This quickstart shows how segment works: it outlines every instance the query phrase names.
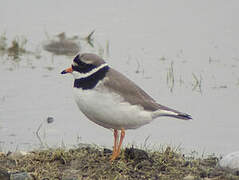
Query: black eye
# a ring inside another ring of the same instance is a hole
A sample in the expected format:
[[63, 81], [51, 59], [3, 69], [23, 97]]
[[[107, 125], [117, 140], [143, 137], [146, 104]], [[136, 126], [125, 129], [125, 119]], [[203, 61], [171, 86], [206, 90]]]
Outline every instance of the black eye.
[[73, 70], [81, 73], [86, 73], [90, 71], [95, 68], [96, 68], [96, 66], [91, 64], [87, 64], [80, 61], [76, 62], [78, 63], [74, 62], [73, 61], [72, 68]]
[[81, 61], [79, 55], [78, 55], [74, 58], [73, 62], [73, 66], [77, 67], [81, 69], [83, 69], [87, 67], [89, 65]]
[[78, 67], [80, 68], [84, 68], [88, 67], [88, 64], [84, 63], [81, 61], [78, 62]]
[[74, 58], [73, 62], [72, 67], [73, 70], [81, 73], [86, 73], [91, 71], [92, 69], [96, 68], [96, 65], [90, 64], [85, 63], [81, 60], [79, 55], [78, 55]]

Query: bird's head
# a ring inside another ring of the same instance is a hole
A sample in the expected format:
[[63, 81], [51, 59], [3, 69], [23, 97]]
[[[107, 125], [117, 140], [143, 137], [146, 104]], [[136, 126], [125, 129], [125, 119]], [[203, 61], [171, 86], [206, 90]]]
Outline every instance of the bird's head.
[[100, 69], [104, 66], [108, 66], [107, 65], [103, 59], [98, 56], [94, 54], [86, 53], [82, 54], [78, 54], [73, 60], [72, 66], [62, 71], [61, 74], [72, 73], [75, 79], [83, 78], [88, 76], [90, 75], [99, 69]]

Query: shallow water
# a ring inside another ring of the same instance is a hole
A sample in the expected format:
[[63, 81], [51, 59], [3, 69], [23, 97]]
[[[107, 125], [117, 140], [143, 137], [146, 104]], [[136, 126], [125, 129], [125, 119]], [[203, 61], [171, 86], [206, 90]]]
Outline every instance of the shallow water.
[[[1, 31], [5, 33], [9, 41], [19, 34], [28, 38], [27, 49], [34, 51], [41, 48], [41, 44], [46, 40], [46, 32], [51, 36], [61, 32], [82, 37], [87, 36], [94, 28], [95, 32], [95, 48], [85, 45], [81, 48], [86, 52], [102, 53], [109, 64], [126, 75], [133, 80], [160, 103], [193, 115], [193, 121], [181, 121], [168, 118], [159, 118], [152, 123], [136, 130], [127, 131], [125, 144], [143, 145], [145, 140], [149, 137], [147, 143], [153, 147], [162, 144], [168, 144], [181, 147], [188, 151], [193, 150], [201, 152], [213, 152], [223, 154], [239, 150], [238, 136], [239, 78], [239, 42], [238, 1], [215, 0], [207, 1], [154, 1], [148, 2], [135, 0], [113, 1], [45, 1], [33, 2], [29, 0], [18, 2], [5, 0], [1, 2], [0, 11]], [[112, 132], [96, 125], [86, 119], [79, 111], [74, 101], [72, 93], [73, 77], [60, 75], [61, 71], [71, 63], [71, 57], [57, 56], [41, 51], [42, 58], [38, 59], [30, 55], [23, 56], [17, 65], [5, 56], [0, 57], [1, 61], [0, 92], [0, 147], [3, 151], [18, 149], [29, 150], [40, 145], [35, 133], [40, 125], [44, 121], [39, 133], [44, 143], [50, 146], [71, 145], [83, 142], [96, 144], [111, 147], [113, 143]], [[167, 83], [167, 76], [172, 61], [175, 81], [172, 93]], [[193, 73], [199, 80], [201, 76], [201, 88], [194, 88], [196, 82]], [[50, 124], [45, 123], [47, 117], [54, 117], [54, 122]], [[105, 52], [107, 44], [109, 44], [109, 53]]]

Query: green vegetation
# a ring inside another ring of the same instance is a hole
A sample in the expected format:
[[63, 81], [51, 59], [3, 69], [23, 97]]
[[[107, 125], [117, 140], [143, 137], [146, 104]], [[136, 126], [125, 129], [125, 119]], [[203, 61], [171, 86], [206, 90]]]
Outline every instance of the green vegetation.
[[[110, 56], [110, 43], [108, 39], [104, 42], [100, 41], [95, 37], [96, 32], [97, 31], [93, 30], [87, 34], [83, 37], [75, 35], [74, 36], [68, 35], [64, 32], [62, 32], [54, 36], [50, 36], [46, 31], [45, 33], [48, 43], [44, 44], [40, 44], [35, 48], [37, 49], [32, 51], [26, 48], [30, 47], [27, 46], [30, 40], [25, 37], [21, 35], [16, 35], [13, 39], [9, 39], [4, 32], [0, 34], [0, 56], [3, 56], [1, 60], [4, 63], [8, 61], [14, 65], [8, 69], [13, 71], [14, 67], [19, 67], [20, 62], [25, 63], [21, 60], [28, 54], [27, 64], [32, 68], [36, 68], [32, 64], [33, 61], [37, 59], [41, 59], [42, 57], [43, 50], [50, 52], [52, 55], [51, 59], [53, 63], [53, 55], [65, 55], [71, 58], [78, 52], [91, 52], [95, 53], [104, 58]], [[190, 76], [190, 80], [186, 80], [185, 75], [178, 74], [178, 65], [174, 63], [174, 60], [169, 61], [169, 58], [165, 56], [158, 57], [162, 65], [167, 65], [168, 67], [166, 71], [166, 82], [170, 92], [173, 92], [178, 85], [188, 87], [190, 86], [191, 90], [202, 94], [202, 81], [205, 74], [201, 73], [192, 72]], [[137, 68], [135, 73], [144, 73], [144, 69], [136, 57]], [[214, 89], [224, 89], [229, 87], [228, 85], [224, 84], [220, 86], [211, 87]], [[212, 62], [220, 62], [209, 56], [209, 63], [212, 64]], [[54, 65], [46, 67], [49, 71], [54, 70]], [[235, 85], [238, 86], [239, 82], [238, 77], [235, 81]], [[237, 67], [234, 64], [233, 67]]]
[[93, 35], [95, 32], [95, 30], [91, 31], [93, 32], [90, 32], [88, 36], [84, 38], [91, 47], [94, 47], [94, 40]]
[[12, 41], [10, 48], [9, 46], [7, 50], [8, 56], [12, 57], [14, 59], [18, 59], [19, 57], [20, 56], [28, 52], [26, 51], [25, 47], [27, 43], [27, 39], [23, 37], [17, 37], [13, 40]]
[[192, 91], [193, 89], [193, 91], [198, 90], [201, 94], [202, 92], [202, 78], [200, 75], [199, 79], [194, 73], [192, 75], [194, 80], [193, 87]]
[[174, 85], [175, 81], [174, 74], [173, 61], [172, 61], [168, 70], [167, 75], [167, 83], [171, 93], [172, 92], [173, 92]]
[[20, 59], [19, 58], [20, 56], [24, 54], [28, 53], [26, 49], [25, 48], [27, 43], [27, 39], [26, 38], [22, 36], [23, 37], [18, 36], [13, 39], [10, 46], [8, 46], [7, 41], [6, 34], [4, 33], [0, 35], [0, 51], [1, 55], [2, 55], [6, 54], [14, 60]]
[[0, 35], [0, 51], [2, 54], [5, 50], [6, 52], [7, 47], [7, 43], [6, 40], [7, 42], [6, 34], [4, 33]]

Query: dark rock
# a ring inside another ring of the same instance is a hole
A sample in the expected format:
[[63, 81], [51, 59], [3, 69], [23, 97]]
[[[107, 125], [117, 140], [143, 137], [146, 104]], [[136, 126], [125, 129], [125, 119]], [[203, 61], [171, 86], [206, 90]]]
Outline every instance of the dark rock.
[[201, 178], [206, 178], [208, 175], [206, 171], [205, 170], [201, 170], [200, 174], [199, 172]]
[[185, 161], [185, 162], [182, 166], [182, 167], [186, 167], [190, 165], [190, 162], [189, 161]]
[[54, 118], [52, 117], [47, 117], [47, 123], [49, 124], [54, 122]]
[[112, 150], [105, 148], [104, 147], [103, 154], [105, 155], [112, 154]]
[[10, 180], [10, 174], [5, 170], [0, 168], [0, 180]]
[[129, 148], [126, 148], [124, 154], [127, 160], [128, 159], [139, 161], [145, 160], [149, 159], [149, 157], [147, 153], [148, 152], [144, 152], [146, 151], [140, 149], [136, 149], [133, 147]]
[[237, 176], [239, 176], [239, 171], [236, 171], [235, 174]]

